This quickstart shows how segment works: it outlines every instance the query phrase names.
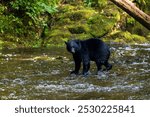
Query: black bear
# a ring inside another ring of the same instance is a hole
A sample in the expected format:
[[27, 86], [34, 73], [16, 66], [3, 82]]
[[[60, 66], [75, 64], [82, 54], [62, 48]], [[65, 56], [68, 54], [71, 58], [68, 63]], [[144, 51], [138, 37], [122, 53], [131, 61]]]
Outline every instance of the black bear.
[[83, 72], [82, 72], [84, 76], [88, 75], [88, 71], [90, 67], [90, 61], [95, 61], [96, 63], [98, 72], [102, 72], [103, 71], [102, 69], [102, 65], [103, 65], [107, 68], [104, 70], [110, 70], [112, 67], [112, 65], [108, 63], [109, 55], [110, 57], [110, 52], [109, 48], [102, 40], [94, 38], [90, 38], [92, 39], [84, 40], [71, 40], [67, 42], [64, 43], [66, 43], [66, 47], [69, 52], [73, 54], [73, 58], [75, 63], [75, 70], [70, 73], [73, 74], [78, 74], [79, 72], [79, 70], [81, 66], [81, 62], [83, 62]]

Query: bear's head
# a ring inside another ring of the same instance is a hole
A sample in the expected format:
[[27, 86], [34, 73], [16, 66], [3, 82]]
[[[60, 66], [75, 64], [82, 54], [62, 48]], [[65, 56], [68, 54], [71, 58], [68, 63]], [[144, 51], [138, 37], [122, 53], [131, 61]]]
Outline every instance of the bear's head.
[[65, 42], [67, 50], [71, 53], [75, 53], [80, 51], [81, 49], [81, 45], [80, 40], [71, 40], [66, 42]]

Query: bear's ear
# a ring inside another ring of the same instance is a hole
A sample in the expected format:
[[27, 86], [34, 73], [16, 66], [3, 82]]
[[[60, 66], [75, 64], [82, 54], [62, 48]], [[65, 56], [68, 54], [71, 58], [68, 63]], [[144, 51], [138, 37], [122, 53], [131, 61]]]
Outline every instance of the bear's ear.
[[66, 40], [65, 42], [66, 46], [68, 43]]

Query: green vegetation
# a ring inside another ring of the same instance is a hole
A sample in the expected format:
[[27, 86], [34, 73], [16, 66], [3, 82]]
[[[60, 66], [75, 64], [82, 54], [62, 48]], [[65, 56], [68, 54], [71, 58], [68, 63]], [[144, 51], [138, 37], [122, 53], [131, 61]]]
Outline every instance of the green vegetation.
[[[27, 47], [45, 47], [53, 45], [62, 45], [64, 41], [72, 38], [85, 39], [89, 38], [93, 36], [98, 37], [107, 33], [107, 34], [104, 38], [104, 40], [112, 42], [121, 43], [132, 43], [130, 44], [139, 43], [147, 43], [150, 39], [150, 35], [149, 31], [120, 9], [112, 3], [107, 0], [1, 0], [0, 3], [0, 49], [4, 48]], [[150, 0], [134, 0], [135, 4], [146, 13], [149, 13], [150, 9]]]

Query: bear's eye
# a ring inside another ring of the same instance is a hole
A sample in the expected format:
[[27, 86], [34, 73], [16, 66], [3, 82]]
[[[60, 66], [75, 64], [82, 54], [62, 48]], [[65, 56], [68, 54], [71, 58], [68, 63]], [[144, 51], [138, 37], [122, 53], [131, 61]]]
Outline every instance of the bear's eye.
[[75, 48], [75, 46], [70, 47], [73, 48]]

